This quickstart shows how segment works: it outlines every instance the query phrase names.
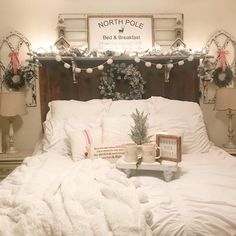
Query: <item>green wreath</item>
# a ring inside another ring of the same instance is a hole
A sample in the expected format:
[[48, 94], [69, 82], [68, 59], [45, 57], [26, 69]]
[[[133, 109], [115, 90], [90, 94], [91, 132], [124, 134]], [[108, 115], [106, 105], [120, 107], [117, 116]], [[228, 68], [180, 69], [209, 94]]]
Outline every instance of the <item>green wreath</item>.
[[228, 67], [227, 66], [224, 72], [221, 67], [219, 67], [213, 72], [212, 76], [213, 76], [214, 83], [219, 87], [224, 87], [228, 86], [231, 82], [233, 78], [233, 74], [232, 70]]
[[[108, 98], [114, 100], [119, 100], [123, 99], [127, 100], [138, 99], [142, 99], [143, 94], [145, 93], [144, 86], [146, 83], [142, 77], [141, 74], [133, 64], [127, 65], [125, 64], [127, 63], [116, 63], [118, 64], [113, 64], [108, 68], [106, 72], [103, 72], [103, 76], [100, 79], [100, 83], [99, 87], [100, 93], [102, 96], [102, 98]], [[120, 81], [118, 80], [123, 80], [127, 81], [128, 85], [128, 92], [124, 93], [122, 93], [115, 91], [116, 89], [116, 81]]]
[[9, 70], [5, 73], [4, 80], [3, 80], [7, 86], [9, 88], [14, 90], [18, 90], [24, 86], [25, 86], [25, 80], [22, 75], [22, 71], [21, 70], [17, 70], [17, 71], [16, 75], [11, 68], [10, 70]]
[[8, 70], [5, 74], [3, 81], [7, 86], [9, 88], [14, 90], [18, 90], [26, 85], [32, 83], [33, 80], [37, 78], [37, 76], [33, 68], [30, 67], [32, 66], [26, 66], [19, 69], [18, 68], [16, 75], [13, 71], [13, 69]]

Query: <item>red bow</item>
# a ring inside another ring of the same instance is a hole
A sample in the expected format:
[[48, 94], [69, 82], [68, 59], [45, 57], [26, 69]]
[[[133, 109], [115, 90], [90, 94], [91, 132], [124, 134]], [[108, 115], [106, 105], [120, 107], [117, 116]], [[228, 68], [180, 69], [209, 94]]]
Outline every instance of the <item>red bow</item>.
[[16, 74], [18, 69], [20, 68], [20, 64], [18, 56], [19, 56], [19, 53], [15, 51], [11, 51], [13, 52], [9, 53], [10, 61], [11, 59], [11, 64], [14, 74]]
[[226, 65], [227, 59], [226, 61], [226, 56], [228, 53], [228, 51], [223, 50], [219, 50], [218, 52], [218, 56], [220, 60], [219, 63], [220, 61], [220, 68], [221, 66], [223, 73], [225, 71], [227, 64]]

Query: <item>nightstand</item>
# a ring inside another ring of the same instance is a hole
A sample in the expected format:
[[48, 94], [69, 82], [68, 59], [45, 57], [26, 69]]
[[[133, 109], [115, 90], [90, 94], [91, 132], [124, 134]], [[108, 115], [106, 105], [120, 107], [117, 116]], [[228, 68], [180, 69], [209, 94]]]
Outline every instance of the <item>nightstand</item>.
[[23, 151], [21, 152], [20, 152], [12, 154], [5, 154], [7, 153], [0, 154], [0, 181], [6, 177], [8, 175], [18, 166], [23, 162], [24, 158], [31, 155], [33, 153], [29, 151]]
[[222, 146], [222, 149], [228, 153], [233, 156], [236, 156], [236, 149], [223, 148]]

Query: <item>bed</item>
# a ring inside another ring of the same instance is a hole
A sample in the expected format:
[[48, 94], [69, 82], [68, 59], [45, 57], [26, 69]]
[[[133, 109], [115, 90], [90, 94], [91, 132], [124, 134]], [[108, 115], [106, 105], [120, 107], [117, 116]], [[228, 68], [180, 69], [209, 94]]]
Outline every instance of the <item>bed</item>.
[[[83, 82], [74, 85], [72, 80], [66, 81], [68, 72], [56, 65], [45, 61], [40, 73], [41, 104], [42, 118], [44, 122], [44, 137], [35, 155], [30, 157], [0, 184], [0, 235], [8, 236], [29, 235], [43, 236], [66, 235], [120, 235], [127, 235], [190, 236], [226, 236], [236, 235], [236, 159], [211, 143], [208, 138], [201, 109], [197, 103], [198, 85], [196, 81], [196, 71], [189, 65], [182, 69], [188, 72], [172, 71], [170, 84], [150, 90], [149, 96], [143, 100], [117, 101], [100, 99], [90, 91], [92, 80], [96, 85], [96, 80], [87, 77]], [[110, 145], [130, 142], [128, 131], [132, 121], [129, 116], [136, 108], [149, 114], [149, 133], [154, 134], [159, 131], [177, 132], [183, 136], [183, 160], [180, 164], [180, 170], [174, 179], [169, 182], [165, 182], [162, 177], [150, 172], [137, 175], [129, 179], [111, 163], [107, 160], [86, 158], [86, 139], [84, 135], [84, 129], [92, 137], [93, 145]], [[174, 85], [173, 78], [180, 77], [178, 73], [185, 75], [179, 83], [183, 89], [179, 98]], [[194, 85], [189, 96], [188, 83]], [[87, 80], [87, 93], [81, 92], [85, 85]], [[85, 101], [77, 101], [81, 95]], [[65, 85], [70, 89], [65, 91]]]

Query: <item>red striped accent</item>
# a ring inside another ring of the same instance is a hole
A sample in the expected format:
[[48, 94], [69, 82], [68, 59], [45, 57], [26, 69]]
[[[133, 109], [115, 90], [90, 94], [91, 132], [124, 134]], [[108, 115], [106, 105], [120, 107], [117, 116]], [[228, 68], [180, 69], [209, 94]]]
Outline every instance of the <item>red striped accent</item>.
[[90, 136], [88, 131], [86, 130], [84, 130], [85, 138], [86, 138], [86, 142], [89, 146], [90, 145], [92, 144], [92, 140]]

